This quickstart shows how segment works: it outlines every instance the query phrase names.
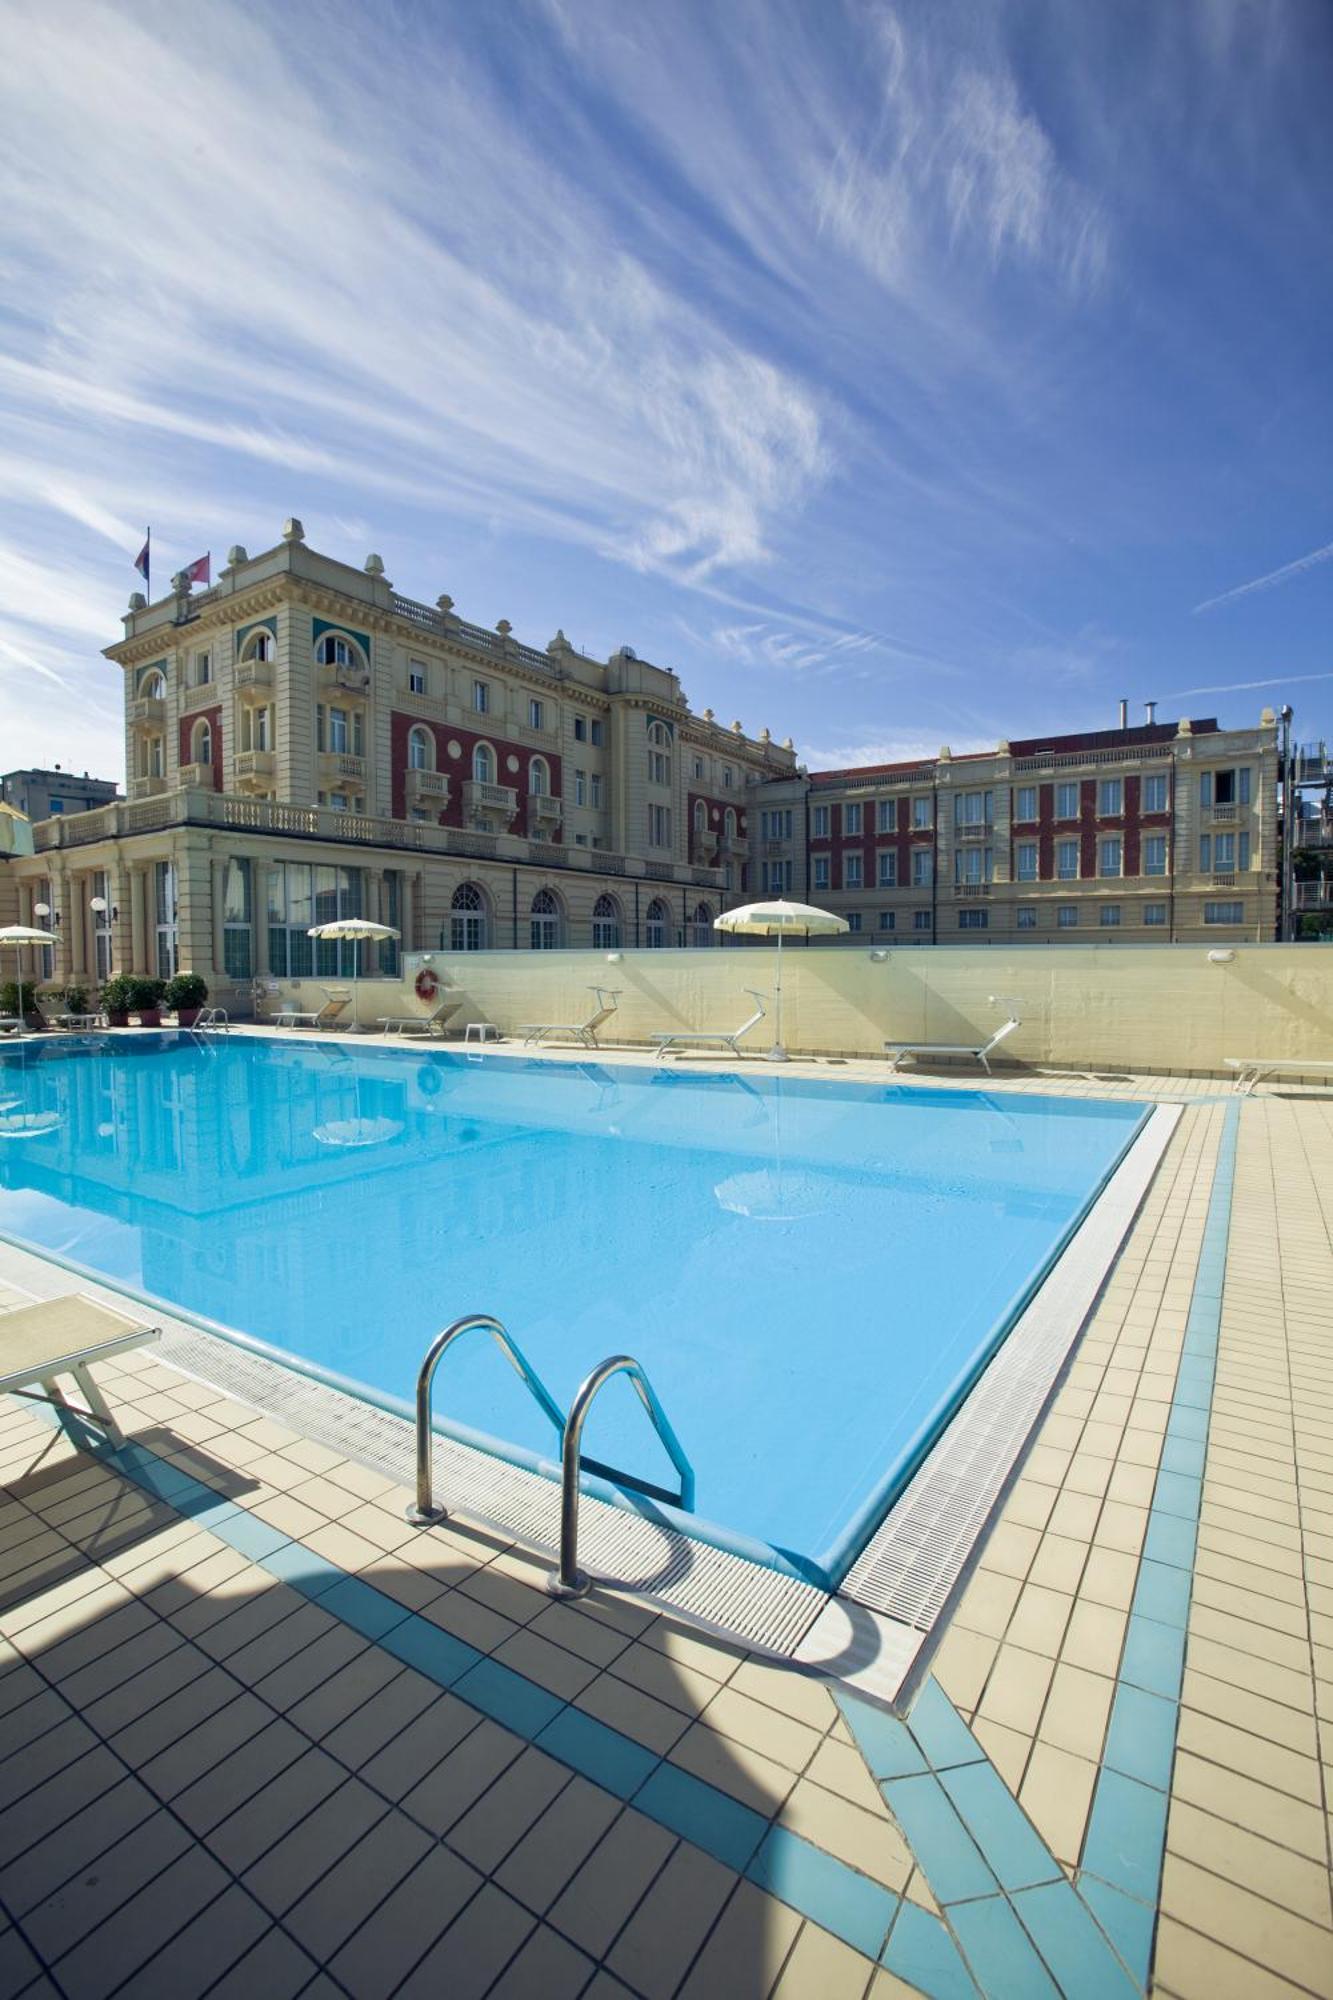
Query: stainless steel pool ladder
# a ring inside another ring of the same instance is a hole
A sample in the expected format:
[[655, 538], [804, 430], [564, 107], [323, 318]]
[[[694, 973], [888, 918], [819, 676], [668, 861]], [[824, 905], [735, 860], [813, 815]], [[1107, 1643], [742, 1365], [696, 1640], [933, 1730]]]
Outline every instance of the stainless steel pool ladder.
[[439, 1334], [428, 1349], [419, 1372], [416, 1395], [416, 1503], [406, 1510], [406, 1518], [415, 1525], [428, 1525], [444, 1518], [448, 1510], [433, 1503], [433, 1485], [431, 1399], [435, 1371], [448, 1348], [462, 1334], [475, 1328], [490, 1334], [560, 1436], [565, 1432], [565, 1421], [556, 1403], [516, 1343], [497, 1319], [487, 1314], [469, 1314], [457, 1320]]
[[[579, 1471], [583, 1466], [689, 1511], [694, 1507], [695, 1473], [641, 1365], [627, 1354], [608, 1357], [589, 1374], [576, 1394], [563, 1430], [559, 1563], [548, 1579], [550, 1593], [561, 1598], [577, 1598], [587, 1593], [592, 1580], [577, 1567]], [[603, 1385], [619, 1372], [627, 1374], [681, 1480], [678, 1496], [581, 1456], [581, 1436], [590, 1407]]]

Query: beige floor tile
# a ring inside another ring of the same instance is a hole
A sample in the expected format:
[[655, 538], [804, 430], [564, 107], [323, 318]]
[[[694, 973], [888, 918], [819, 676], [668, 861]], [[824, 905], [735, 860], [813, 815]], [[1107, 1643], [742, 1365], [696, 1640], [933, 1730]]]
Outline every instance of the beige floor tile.
[[1309, 1989], [1295, 1985], [1266, 1968], [1167, 1916], [1159, 1919], [1154, 1967], [1156, 1991], [1171, 1996], [1173, 2000], [1304, 2000]]
[[1022, 1586], [1021, 1579], [981, 1570], [976, 1572], [967, 1586], [952, 1623], [998, 1640], [1003, 1637]]
[[1017, 1794], [1033, 1747], [1033, 1738], [1028, 1734], [978, 1716], [973, 1723], [973, 1731], [978, 1741], [1011, 1791]]
[[1025, 1651], [1039, 1653], [1053, 1659], [1059, 1655], [1073, 1604], [1072, 1594], [1066, 1592], [1045, 1588], [1029, 1579], [1024, 1585], [1006, 1630], [1005, 1647], [1016, 1646]]
[[1224, 1770], [1185, 1751], [1178, 1751], [1174, 1768], [1173, 1797], [1250, 1829], [1257, 1835], [1327, 1865], [1328, 1849], [1323, 1813], [1316, 1807], [1234, 1771]]
[[846, 1944], [808, 1922], [802, 1930], [773, 1991], [772, 2000], [862, 2000], [869, 1982], [870, 1965]]
[[739, 1692], [734, 1683], [730, 1683], [717, 1693], [700, 1718], [711, 1730], [760, 1754], [796, 1773], [805, 1770], [821, 1741], [821, 1733]]
[[1094, 1763], [1100, 1761], [1114, 1687], [1112, 1679], [1063, 1662], [1056, 1667], [1037, 1733], [1043, 1743]]
[[1244, 1955], [1315, 1994], [1326, 1995], [1333, 1992], [1333, 1958], [1328, 1931], [1274, 1905], [1244, 1888], [1168, 1853], [1163, 1870], [1161, 1905], [1163, 1912], [1220, 1944]]
[[868, 1812], [805, 1778], [799, 1780], [783, 1805], [780, 1825], [901, 1894], [914, 1865], [912, 1854], [882, 1804], [877, 1812]]
[[850, 1744], [829, 1737], [820, 1745], [805, 1774], [810, 1780], [874, 1814], [882, 1807], [882, 1800], [860, 1752]]
[[1333, 1925], [1327, 1858], [1306, 1860], [1252, 1830], [1196, 1808], [1177, 1795], [1170, 1809], [1167, 1845], [1170, 1852], [1329, 1930]]
[[1055, 1858], [1071, 1869], [1078, 1862], [1097, 1775], [1097, 1765], [1038, 1739], [1028, 1761], [1018, 1799]]
[[737, 1887], [680, 1990], [679, 2000], [721, 2000], [724, 1995], [740, 2000], [747, 1995], [767, 1995], [783, 1967], [802, 1922], [796, 1912], [743, 1880]]
[[622, 1931], [606, 1961], [607, 1969], [620, 1976], [647, 2000], [670, 2000], [736, 1885], [737, 1876], [697, 1848], [681, 1842]]
[[669, 1760], [767, 1816], [776, 1815], [795, 1782], [795, 1773], [735, 1739], [721, 1736], [701, 1722], [695, 1722], [672, 1748]]
[[1030, 1737], [1035, 1734], [1054, 1670], [1054, 1661], [1046, 1656], [1032, 1653], [1006, 1644], [1000, 1647], [977, 1712], [978, 1718], [996, 1723]]
[[954, 1705], [970, 1717], [976, 1706], [998, 1649], [996, 1639], [954, 1625], [947, 1632], [932, 1662], [932, 1672]]
[[1060, 1656], [1063, 1663], [1113, 1679], [1118, 1671], [1127, 1620], [1124, 1614], [1108, 1606], [1081, 1599], [1073, 1609], [1066, 1630]]

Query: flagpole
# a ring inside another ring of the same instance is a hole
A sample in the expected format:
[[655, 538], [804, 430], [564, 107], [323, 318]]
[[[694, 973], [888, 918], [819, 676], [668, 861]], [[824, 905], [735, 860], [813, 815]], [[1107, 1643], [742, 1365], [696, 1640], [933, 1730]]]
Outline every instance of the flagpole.
[[147, 525], [146, 530], [146, 539], [145, 546], [146, 550], [145, 573], [145, 594], [151, 604], [151, 525]]

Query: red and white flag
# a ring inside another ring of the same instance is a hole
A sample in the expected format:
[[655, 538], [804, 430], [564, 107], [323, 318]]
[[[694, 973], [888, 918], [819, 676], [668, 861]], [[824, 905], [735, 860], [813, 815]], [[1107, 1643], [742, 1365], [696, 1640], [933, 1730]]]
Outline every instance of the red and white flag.
[[187, 566], [183, 572], [186, 583], [191, 585], [198, 583], [207, 586], [211, 581], [211, 551]]

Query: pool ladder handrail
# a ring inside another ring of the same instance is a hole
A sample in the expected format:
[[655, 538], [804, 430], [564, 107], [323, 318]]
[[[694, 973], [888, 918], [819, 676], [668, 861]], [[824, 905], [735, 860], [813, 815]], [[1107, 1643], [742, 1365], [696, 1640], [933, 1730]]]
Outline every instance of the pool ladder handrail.
[[431, 1408], [432, 1387], [435, 1372], [446, 1351], [461, 1334], [477, 1328], [490, 1334], [554, 1427], [558, 1436], [563, 1436], [566, 1424], [560, 1409], [522, 1351], [499, 1320], [489, 1314], [469, 1314], [458, 1319], [436, 1336], [425, 1356], [418, 1377], [416, 1396], [416, 1502], [405, 1510], [408, 1522], [423, 1527], [445, 1518], [448, 1510], [433, 1503], [433, 1434]]
[[[605, 1383], [618, 1373], [627, 1374], [680, 1478], [680, 1495], [664, 1497], [688, 1512], [694, 1508], [695, 1476], [691, 1465], [640, 1362], [627, 1354], [609, 1356], [588, 1375], [574, 1398], [563, 1430], [559, 1563], [548, 1579], [548, 1588], [555, 1597], [566, 1599], [582, 1597], [591, 1588], [591, 1579], [578, 1569], [577, 1556], [582, 1431], [593, 1401]], [[610, 1471], [595, 1462], [588, 1461], [597, 1471]]]

